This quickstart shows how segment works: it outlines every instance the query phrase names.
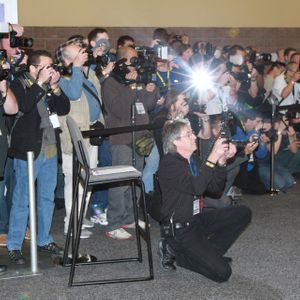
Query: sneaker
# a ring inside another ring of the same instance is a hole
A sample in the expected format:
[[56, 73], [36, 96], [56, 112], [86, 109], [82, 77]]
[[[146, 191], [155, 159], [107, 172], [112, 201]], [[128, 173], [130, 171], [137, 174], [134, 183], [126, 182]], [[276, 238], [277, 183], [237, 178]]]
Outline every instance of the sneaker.
[[0, 246], [5, 246], [3, 247], [7, 246], [7, 234], [0, 234]]
[[82, 229], [88, 228], [92, 228], [94, 227], [94, 223], [91, 221], [85, 218], [84, 217], [82, 225]]
[[10, 260], [14, 263], [20, 265], [25, 264], [25, 258], [23, 256], [22, 252], [19, 250], [9, 250], [8, 253]]
[[25, 234], [25, 240], [30, 240], [30, 230], [27, 226]]
[[[85, 229], [82, 229], [81, 232], [80, 238], [82, 239], [86, 239], [90, 237], [92, 234], [93, 233]], [[67, 233], [65, 230], [64, 235], [67, 235]], [[71, 235], [72, 237], [72, 232]]]
[[108, 225], [107, 216], [106, 212], [105, 212], [103, 213], [102, 213], [98, 215], [91, 216], [90, 220], [92, 220], [90, 221], [96, 224], [99, 224], [103, 226], [107, 226]]
[[[122, 226], [122, 228], [127, 229], [134, 229], [135, 227], [135, 222], [134, 222], [130, 224], [126, 224]], [[143, 229], [145, 229], [145, 222], [141, 220], [138, 221], [139, 226]], [[150, 228], [150, 223], [149, 226]]]
[[53, 242], [42, 246], [38, 246], [38, 250], [42, 251], [47, 252], [54, 255], [63, 255], [64, 251], [64, 249], [60, 247], [56, 244]]
[[115, 230], [107, 232], [106, 231], [106, 236], [114, 239], [121, 240], [127, 240], [132, 238], [132, 235], [125, 230], [126, 229], [120, 228]]

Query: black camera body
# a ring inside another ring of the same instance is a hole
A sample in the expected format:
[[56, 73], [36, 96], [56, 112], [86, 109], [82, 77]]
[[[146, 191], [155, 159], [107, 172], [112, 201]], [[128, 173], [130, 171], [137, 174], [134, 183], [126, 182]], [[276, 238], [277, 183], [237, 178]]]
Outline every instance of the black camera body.
[[17, 37], [17, 32], [15, 31], [11, 31], [10, 34], [10, 46], [11, 48], [24, 47], [29, 48], [33, 46], [33, 39], [31, 38], [21, 37]]
[[56, 71], [60, 73], [60, 75], [65, 76], [71, 76], [72, 74], [72, 66], [63, 66], [58, 64], [54, 64], [53, 66], [52, 64], [52, 68]]
[[240, 72], [232, 72], [233, 64], [229, 62], [228, 61], [226, 65], [227, 71], [235, 80], [236, 80], [242, 83], [249, 83], [251, 79], [251, 74], [248, 69], [246, 65], [242, 65], [241, 70]]
[[206, 104], [200, 104], [196, 101], [194, 101], [189, 104], [189, 110], [192, 112], [196, 112], [204, 114], [206, 113], [206, 108], [207, 108]]
[[[122, 59], [116, 62], [115, 66], [112, 72], [112, 76], [118, 81], [122, 83], [127, 85], [133, 83], [140, 83], [147, 84], [151, 82], [156, 83], [156, 63], [151, 58], [151, 56], [145, 55], [147, 56], [141, 55], [138, 57], [132, 57], [130, 61], [130, 65], [126, 65], [126, 59]], [[130, 66], [135, 67], [138, 74], [136, 80], [132, 81], [125, 78], [126, 74], [130, 72], [128, 68]]]
[[151, 48], [152, 47], [140, 46], [136, 46], [135, 49], [137, 52], [139, 57], [148, 57], [157, 58], [165, 60], [168, 59], [168, 46], [163, 44], [158, 44]]
[[7, 80], [9, 76], [9, 74], [8, 70], [4, 69], [3, 69], [2, 65], [6, 63], [7, 59], [7, 53], [5, 49], [0, 49], [0, 81], [5, 80]]

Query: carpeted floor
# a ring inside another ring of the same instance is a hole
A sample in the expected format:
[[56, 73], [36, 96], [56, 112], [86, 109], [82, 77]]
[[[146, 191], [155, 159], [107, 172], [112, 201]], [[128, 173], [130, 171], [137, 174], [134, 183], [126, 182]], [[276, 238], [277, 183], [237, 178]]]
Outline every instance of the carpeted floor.
[[[233, 258], [232, 268], [233, 274], [229, 281], [221, 284], [215, 283], [198, 274], [183, 269], [178, 267], [176, 272], [170, 274], [161, 270], [157, 253], [157, 242], [159, 238], [159, 229], [153, 220], [151, 229], [154, 266], [154, 280], [146, 282], [114, 284], [67, 288], [69, 269], [49, 264], [41, 269], [41, 276], [0, 280], [0, 299], [16, 299], [20, 300], [39, 299], [158, 299], [202, 299], [256, 300], [300, 299], [300, 216], [300, 183], [286, 194], [281, 194], [275, 197], [265, 196], [244, 196], [242, 203], [246, 204], [253, 210], [253, 218], [250, 226], [228, 252], [228, 256]], [[135, 241], [115, 241], [107, 239], [101, 226], [97, 225], [94, 229], [92, 238], [82, 241], [80, 249], [82, 253], [87, 252], [101, 258], [108, 258], [117, 255], [125, 255], [136, 251]], [[103, 277], [142, 274], [144, 264], [134, 263], [124, 263], [107, 266], [80, 267], [77, 273], [77, 279], [98, 279]], [[55, 213], [55, 219], [53, 227], [53, 234], [57, 243], [63, 245], [64, 241], [63, 230], [63, 216], [64, 212], [60, 210]], [[3, 260], [6, 253], [3, 248], [0, 252]]]

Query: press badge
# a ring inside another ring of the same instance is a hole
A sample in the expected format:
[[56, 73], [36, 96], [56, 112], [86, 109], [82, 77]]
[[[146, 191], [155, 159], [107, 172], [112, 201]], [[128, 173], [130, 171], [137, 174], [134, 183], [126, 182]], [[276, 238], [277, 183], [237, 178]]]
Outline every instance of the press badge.
[[198, 198], [194, 199], [193, 204], [193, 215], [199, 214], [200, 212], [200, 200], [201, 199]]
[[58, 114], [54, 113], [50, 115], [49, 116], [50, 122], [51, 122], [54, 129], [57, 128], [61, 127], [60, 126], [59, 120], [57, 115]]
[[136, 102], [135, 104], [137, 113], [140, 114], [144, 114], [146, 113], [144, 107], [143, 103], [141, 102]]

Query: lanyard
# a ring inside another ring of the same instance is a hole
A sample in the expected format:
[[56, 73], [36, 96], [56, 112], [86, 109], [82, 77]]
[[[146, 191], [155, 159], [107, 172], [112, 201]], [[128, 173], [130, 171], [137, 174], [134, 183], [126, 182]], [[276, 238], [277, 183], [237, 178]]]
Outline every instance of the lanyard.
[[[190, 167], [191, 172], [193, 176], [199, 176], [199, 170], [195, 161], [193, 157], [194, 156], [191, 156], [189, 165]], [[204, 206], [204, 199], [203, 195], [200, 195], [200, 198], [199, 198], [196, 196], [194, 196], [195, 201], [197, 201], [198, 198], [199, 204], [200, 213], [202, 213]]]
[[169, 85], [170, 72], [168, 69], [167, 74], [167, 84], [165, 81], [159, 72], [158, 70], [156, 73], [156, 74], [165, 88], [167, 86]]

